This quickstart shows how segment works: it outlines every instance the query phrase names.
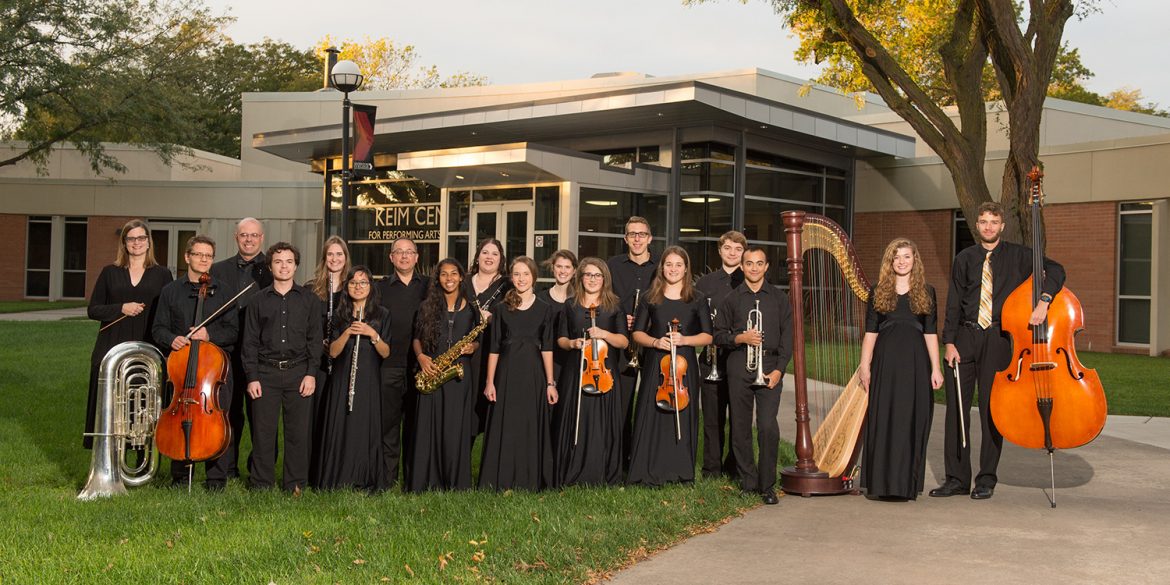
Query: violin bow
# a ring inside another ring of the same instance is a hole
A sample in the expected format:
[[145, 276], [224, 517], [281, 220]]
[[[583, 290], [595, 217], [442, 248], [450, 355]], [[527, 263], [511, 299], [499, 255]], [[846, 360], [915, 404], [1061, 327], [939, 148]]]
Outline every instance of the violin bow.
[[203, 327], [209, 322], [219, 315], [241, 296], [254, 287], [256, 283], [252, 282], [220, 307], [198, 325], [191, 330], [191, 333], [181, 336], [189, 340], [192, 333]]

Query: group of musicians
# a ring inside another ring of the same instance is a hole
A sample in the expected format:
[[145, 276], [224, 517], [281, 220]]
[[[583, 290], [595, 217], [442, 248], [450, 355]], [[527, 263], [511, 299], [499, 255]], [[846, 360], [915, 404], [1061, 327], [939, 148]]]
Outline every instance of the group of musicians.
[[[394, 273], [376, 283], [368, 268], [351, 265], [347, 244], [335, 235], [326, 241], [313, 278], [302, 286], [292, 280], [301, 261], [300, 251], [284, 241], [265, 249], [263, 223], [250, 217], [236, 224], [237, 254], [215, 264], [216, 242], [200, 234], [185, 243], [186, 271], [175, 280], [156, 261], [148, 225], [137, 219], [124, 225], [115, 263], [102, 271], [91, 297], [89, 315], [103, 324], [93, 351], [87, 432], [92, 432], [97, 366], [108, 349], [123, 341], [149, 341], [170, 352], [199, 339], [217, 345], [231, 356], [230, 373], [219, 391], [219, 404], [229, 413], [231, 445], [220, 457], [206, 462], [206, 489], [219, 490], [240, 473], [239, 442], [247, 418], [251, 435], [247, 485], [255, 490], [275, 487], [277, 453], [283, 447], [284, 463], [280, 486], [285, 490], [348, 488], [377, 492], [401, 483], [409, 491], [472, 488], [471, 448], [479, 432], [485, 435], [478, 485], [482, 488], [539, 490], [573, 485], [662, 484], [693, 481], [703, 425], [703, 475], [737, 477], [744, 492], [775, 505], [781, 380], [793, 352], [791, 305], [784, 291], [767, 280], [769, 257], [734, 230], [719, 237], [720, 268], [695, 281], [688, 252], [672, 245], [656, 258], [649, 249], [653, 236], [648, 220], [633, 216], [625, 224], [627, 252], [604, 261], [559, 250], [545, 263], [556, 283], [545, 291], [534, 290], [540, 268], [526, 256], [506, 262], [500, 241], [480, 241], [469, 271], [456, 259], [444, 259], [425, 277], [418, 271], [418, 249], [410, 239], [397, 239], [389, 252]], [[934, 297], [912, 242], [896, 240], [887, 251], [871, 303], [860, 373], [871, 398], [865, 460], [875, 466], [861, 481], [875, 496], [913, 499], [921, 490], [930, 409], [907, 416], [906, 393], [919, 403], [941, 384], [934, 327]], [[981, 211], [978, 225], [985, 256], [964, 250], [954, 264], [944, 332], [947, 365], [958, 368], [965, 394], [948, 387], [947, 481], [930, 495], [949, 496], [970, 491], [969, 450], [958, 447], [958, 424], [978, 380], [985, 442], [973, 498], [991, 497], [1000, 442], [985, 409], [987, 379], [1005, 358], [995, 334], [1003, 296], [1027, 276], [1031, 250], [1000, 241], [1003, 211], [993, 206]], [[1046, 296], [1059, 290], [1064, 275], [1058, 264], [1047, 262]], [[921, 335], [923, 359], [906, 359], [905, 334]], [[173, 483], [188, 482], [191, 462], [172, 461]], [[873, 439], [876, 433], [923, 443], [908, 450], [902, 441]], [[758, 459], [752, 444], [752, 426], [757, 429]], [[276, 443], [283, 418], [283, 446]], [[199, 288], [210, 293], [197, 303]]]

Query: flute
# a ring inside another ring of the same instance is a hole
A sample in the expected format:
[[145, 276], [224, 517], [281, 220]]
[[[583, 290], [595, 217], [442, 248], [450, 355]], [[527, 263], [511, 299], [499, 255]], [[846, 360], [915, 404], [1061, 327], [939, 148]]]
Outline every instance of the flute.
[[[348, 391], [348, 411], [352, 413], [353, 407], [353, 402], [355, 391], [358, 362], [359, 352], [361, 344], [361, 334], [356, 334], [354, 342], [354, 346], [351, 358], [351, 363], [349, 384]], [[357, 321], [362, 323], [364, 314], [364, 306], [358, 309], [358, 314]]]

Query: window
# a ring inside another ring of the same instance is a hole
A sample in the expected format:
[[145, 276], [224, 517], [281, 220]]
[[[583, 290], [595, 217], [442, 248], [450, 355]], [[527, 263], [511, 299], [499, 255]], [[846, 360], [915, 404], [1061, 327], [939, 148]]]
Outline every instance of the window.
[[602, 165], [632, 170], [634, 162], [641, 163], [655, 163], [660, 161], [660, 150], [658, 146], [641, 146], [617, 149], [601, 150], [588, 152], [602, 156]]
[[30, 216], [28, 220], [28, 229], [26, 253], [26, 285], [25, 296], [32, 297], [48, 297], [50, 293], [50, 268], [52, 241], [52, 221], [50, 217], [44, 216]]
[[1119, 212], [1118, 246], [1117, 319], [1117, 343], [1149, 345], [1150, 339], [1152, 257], [1152, 203], [1122, 203]]
[[664, 248], [667, 198], [666, 194], [642, 193], [587, 187], [582, 187], [580, 191], [579, 246], [579, 257], [595, 256], [605, 258], [625, 252], [624, 235], [625, 221], [632, 216], [641, 216], [649, 221], [654, 238], [649, 246], [655, 256]]
[[975, 240], [968, 223], [961, 209], [958, 209], [953, 212], [953, 240], [952, 259], [960, 251], [975, 244]]
[[62, 291], [62, 298], [84, 298], [86, 294], [86, 260], [88, 243], [87, 238], [87, 219], [83, 217], [69, 217], [65, 221], [64, 256]]
[[[29, 216], [28, 221], [26, 257], [25, 297], [55, 297], [83, 299], [86, 295], [87, 219], [83, 217], [56, 218], [47, 216]], [[54, 268], [54, 258], [59, 262]]]

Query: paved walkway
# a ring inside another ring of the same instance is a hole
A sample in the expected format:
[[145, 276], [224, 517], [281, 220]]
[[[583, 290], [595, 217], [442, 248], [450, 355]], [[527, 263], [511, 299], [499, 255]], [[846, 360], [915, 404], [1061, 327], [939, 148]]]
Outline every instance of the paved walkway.
[[76, 307], [78, 308], [60, 309], [0, 314], [0, 320], [7, 321], [50, 321], [78, 317], [87, 317], [87, 307]]
[[[805, 498], [785, 496], [777, 506], [761, 506], [709, 534], [697, 536], [615, 575], [613, 584], [753, 583], [866, 584], [902, 583], [1081, 584], [1170, 583], [1170, 419], [1111, 415], [1101, 436], [1087, 446], [1054, 454], [1058, 508], [1050, 508], [1045, 493], [1050, 481], [1047, 453], [1005, 444], [994, 498], [982, 502], [963, 497], [921, 499], [906, 503], [878, 502], [852, 496]], [[937, 406], [928, 452], [927, 488], [937, 486], [942, 476], [943, 407]], [[793, 434], [791, 392], [787, 392], [780, 418], [784, 437]]]

